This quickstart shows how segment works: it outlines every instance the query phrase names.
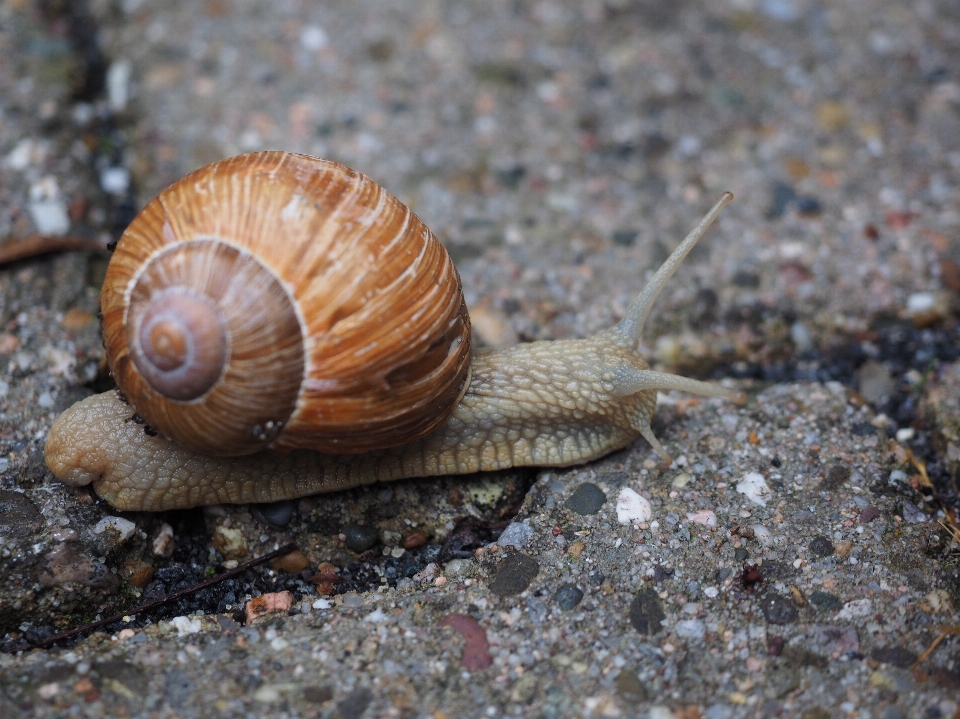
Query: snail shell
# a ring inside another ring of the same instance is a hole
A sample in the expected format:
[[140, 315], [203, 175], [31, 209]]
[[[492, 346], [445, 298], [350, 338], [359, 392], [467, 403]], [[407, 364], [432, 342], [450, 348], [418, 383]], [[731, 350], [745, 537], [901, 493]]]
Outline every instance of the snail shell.
[[467, 387], [470, 354], [470, 326], [458, 275], [445, 248], [413, 212], [366, 176], [337, 163], [284, 151], [246, 154], [206, 166], [174, 183], [146, 206], [121, 237], [109, 266], [102, 292], [103, 333], [109, 365], [121, 392], [144, 420], [163, 435], [199, 452], [216, 455], [249, 454], [265, 447], [281, 450], [303, 447], [326, 452], [359, 452], [392, 446], [424, 436], [444, 422]]

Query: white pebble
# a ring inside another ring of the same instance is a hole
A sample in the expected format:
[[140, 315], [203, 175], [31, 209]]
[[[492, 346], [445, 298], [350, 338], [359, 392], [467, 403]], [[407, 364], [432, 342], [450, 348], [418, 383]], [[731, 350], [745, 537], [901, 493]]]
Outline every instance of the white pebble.
[[130, 173], [125, 167], [106, 167], [101, 173], [100, 178], [101, 186], [105, 192], [115, 195], [122, 195], [126, 193], [130, 184]]
[[376, 624], [383, 623], [389, 619], [388, 615], [379, 607], [372, 612], [364, 617], [365, 621]]
[[328, 609], [333, 605], [332, 601], [327, 599], [322, 598], [315, 601], [311, 605], [313, 609], [319, 610], [323, 610]]
[[845, 603], [843, 609], [836, 615], [836, 619], [841, 620], [848, 620], [869, 615], [873, 612], [872, 603], [871, 599], [859, 599]]
[[172, 619], [171, 623], [177, 630], [179, 636], [184, 636], [199, 633], [202, 627], [201, 623], [199, 619], [194, 619], [184, 616], [179, 616]]
[[935, 306], [935, 299], [932, 293], [925, 292], [911, 294], [907, 300], [907, 311], [912, 314], [929, 311]]
[[533, 528], [522, 522], [513, 522], [505, 528], [498, 538], [497, 543], [500, 547], [511, 546], [520, 549], [524, 548], [529, 542], [533, 535]]
[[94, 527], [93, 532], [98, 535], [109, 529], [114, 529], [120, 534], [119, 543], [123, 543], [133, 535], [137, 528], [136, 524], [124, 518], [112, 516], [107, 516], [100, 520]]
[[763, 546], [768, 547], [773, 544], [773, 537], [769, 529], [761, 524], [754, 524], [749, 526], [754, 532], [755, 537]]
[[52, 176], [46, 176], [31, 186], [29, 194], [30, 198], [28, 208], [31, 218], [40, 234], [49, 235], [62, 235], [68, 231], [70, 223], [66, 204], [61, 196], [56, 179]]
[[314, 25], [305, 25], [302, 29], [300, 35], [300, 42], [302, 47], [309, 51], [313, 51], [320, 50], [328, 44], [328, 36], [325, 30], [321, 27]]
[[7, 156], [7, 164], [12, 170], [22, 171], [31, 165], [34, 157], [34, 140], [27, 138], [18, 142]]
[[629, 488], [623, 488], [618, 496], [616, 508], [618, 521], [621, 524], [628, 524], [634, 522], [644, 522], [649, 521], [652, 515], [652, 508], [648, 500]]
[[715, 512], [705, 509], [689, 513], [686, 515], [688, 520], [694, 523], [709, 527], [717, 527], [717, 518]]
[[112, 62], [108, 69], [106, 79], [109, 106], [112, 112], [120, 112], [125, 109], [129, 95], [129, 83], [132, 67], [130, 61], [126, 60]]
[[38, 405], [43, 408], [50, 408], [54, 405], [54, 401], [52, 396], [49, 391], [45, 391], [40, 394], [37, 400]]
[[754, 503], [762, 506], [766, 506], [766, 500], [771, 496], [771, 491], [766, 483], [762, 474], [755, 472], [751, 472], [746, 474], [743, 478], [736, 486], [737, 492], [743, 494]]
[[913, 439], [915, 435], [915, 430], [911, 427], [905, 427], [897, 430], [896, 435], [896, 440], [899, 442], [907, 442]]
[[707, 597], [712, 599], [717, 597], [719, 593], [719, 589], [713, 585], [708, 587], [704, 588], [703, 592]]

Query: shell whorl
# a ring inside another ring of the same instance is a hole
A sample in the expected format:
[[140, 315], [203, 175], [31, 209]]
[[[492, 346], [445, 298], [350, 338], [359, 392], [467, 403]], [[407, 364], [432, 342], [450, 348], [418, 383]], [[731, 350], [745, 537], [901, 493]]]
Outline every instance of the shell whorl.
[[127, 228], [110, 263], [102, 294], [103, 328], [109, 363], [120, 390], [141, 416], [162, 434], [201, 452], [223, 455], [247, 454], [268, 445], [279, 450], [305, 446], [327, 452], [354, 452], [396, 445], [426, 435], [446, 419], [465, 388], [470, 354], [470, 328], [457, 273], [442, 245], [409, 209], [365, 176], [336, 163], [281, 151], [238, 156], [197, 170], [159, 194]]

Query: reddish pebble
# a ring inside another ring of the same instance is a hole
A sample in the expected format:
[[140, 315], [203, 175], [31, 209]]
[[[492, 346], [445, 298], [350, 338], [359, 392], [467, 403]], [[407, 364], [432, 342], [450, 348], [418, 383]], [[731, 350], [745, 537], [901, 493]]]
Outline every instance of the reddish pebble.
[[451, 627], [460, 633], [465, 641], [461, 663], [464, 668], [472, 672], [489, 667], [492, 663], [492, 657], [489, 651], [489, 644], [485, 630], [474, 618], [463, 614], [453, 613], [442, 618], [439, 622], [439, 626], [447, 626]]
[[562, 532], [561, 528], [557, 526], [554, 526], [551, 531], [552, 531], [552, 535], [555, 537], [559, 536], [563, 533]]
[[767, 646], [768, 654], [772, 656], [780, 656], [785, 646], [785, 641], [783, 637], [779, 636], [773, 636], [768, 639]]
[[913, 216], [910, 212], [890, 211], [886, 213], [885, 219], [888, 226], [897, 229], [903, 229], [909, 225]]
[[877, 509], [873, 507], [866, 507], [861, 512], [859, 516], [859, 521], [862, 525], [870, 522], [881, 515], [881, 512]]
[[293, 594], [289, 591], [282, 591], [284, 592], [267, 593], [251, 600], [247, 604], [245, 609], [246, 619], [246, 624], [250, 624], [258, 618], [271, 614], [284, 613], [290, 610], [293, 604]]
[[427, 538], [424, 532], [419, 530], [415, 530], [407, 535], [404, 539], [403, 548], [409, 550], [425, 545], [427, 541]]

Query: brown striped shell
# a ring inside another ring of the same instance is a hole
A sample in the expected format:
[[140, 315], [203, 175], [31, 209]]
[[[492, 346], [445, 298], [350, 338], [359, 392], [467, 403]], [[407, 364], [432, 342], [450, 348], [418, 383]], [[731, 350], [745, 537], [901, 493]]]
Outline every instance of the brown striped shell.
[[367, 177], [340, 164], [284, 151], [241, 155], [203, 167], [173, 184], [150, 202], [125, 231], [110, 262], [102, 293], [103, 332], [110, 368], [122, 393], [146, 422], [167, 437], [209, 455], [249, 454], [266, 446], [280, 450], [305, 447], [327, 452], [358, 452], [397, 445], [428, 434], [447, 418], [466, 387], [470, 354], [470, 326], [458, 275], [444, 247], [412, 211]]

